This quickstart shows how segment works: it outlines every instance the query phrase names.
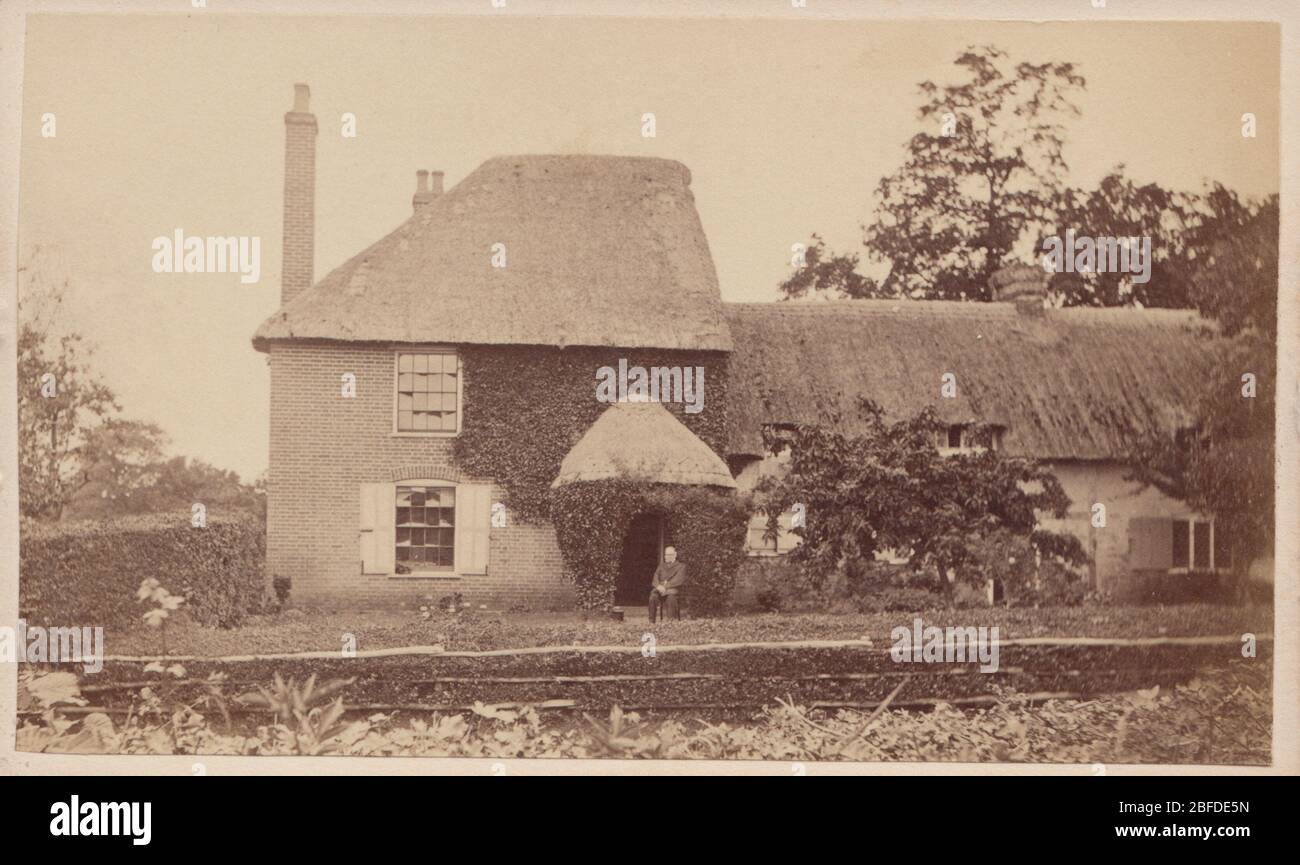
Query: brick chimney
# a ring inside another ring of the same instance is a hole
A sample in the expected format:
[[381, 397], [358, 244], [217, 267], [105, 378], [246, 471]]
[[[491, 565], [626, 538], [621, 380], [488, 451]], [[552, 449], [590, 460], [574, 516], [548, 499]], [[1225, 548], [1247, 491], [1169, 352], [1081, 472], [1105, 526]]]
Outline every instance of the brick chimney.
[[308, 85], [300, 83], [294, 86], [294, 106], [284, 117], [286, 127], [281, 304], [285, 304], [312, 285], [314, 264], [314, 215], [316, 119], [309, 109], [310, 92]]
[[989, 284], [993, 294], [994, 301], [1014, 303], [1018, 313], [1023, 315], [1040, 316], [1044, 314], [1051, 274], [1040, 267], [1017, 263], [1006, 266], [998, 270], [990, 277]]
[[417, 213], [425, 206], [443, 193], [443, 184], [444, 172], [440, 171], [431, 172], [422, 169], [417, 171], [417, 188], [412, 200], [413, 212]]

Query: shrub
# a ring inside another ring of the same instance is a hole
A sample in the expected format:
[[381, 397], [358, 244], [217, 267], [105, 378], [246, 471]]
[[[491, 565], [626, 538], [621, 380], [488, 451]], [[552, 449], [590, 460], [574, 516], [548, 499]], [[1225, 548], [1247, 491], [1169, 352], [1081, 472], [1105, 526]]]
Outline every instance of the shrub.
[[264, 581], [265, 523], [259, 516], [210, 517], [205, 528], [191, 527], [188, 514], [155, 514], [111, 520], [45, 524], [23, 523], [20, 546], [20, 615], [33, 624], [128, 627], [142, 622], [136, 593], [143, 580], [154, 578], [173, 594], [184, 596], [187, 614], [201, 625], [228, 627], [238, 625], [247, 613], [258, 610], [267, 592]]
[[911, 572], [899, 566], [883, 562], [847, 562], [832, 573], [820, 578], [809, 568], [784, 557], [763, 557], [749, 560], [745, 566], [747, 589], [753, 605], [766, 612], [808, 612], [855, 613], [901, 611], [915, 612], [948, 605], [950, 600], [930, 586], [927, 575]]

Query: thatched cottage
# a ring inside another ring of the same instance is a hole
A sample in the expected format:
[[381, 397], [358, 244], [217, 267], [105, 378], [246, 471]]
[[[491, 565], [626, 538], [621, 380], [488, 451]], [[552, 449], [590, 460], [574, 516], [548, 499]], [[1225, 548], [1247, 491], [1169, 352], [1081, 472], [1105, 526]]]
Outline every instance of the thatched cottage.
[[[1051, 461], [1075, 505], [1064, 526], [1079, 534], [1094, 557], [1094, 579], [1101, 588], [1120, 586], [1130, 571], [1214, 568], [1214, 528], [1177, 502], [1125, 483], [1120, 462], [1133, 438], [1149, 428], [1182, 425], [1209, 360], [1193, 333], [1196, 317], [1178, 311], [1045, 309], [1024, 273], [1002, 292], [1016, 301], [985, 304], [936, 302], [724, 303], [684, 166], [669, 160], [603, 156], [493, 157], [445, 192], [440, 173], [419, 172], [411, 217], [319, 281], [313, 280], [315, 123], [306, 86], [297, 85], [294, 109], [286, 114], [285, 231], [281, 307], [253, 336], [272, 370], [267, 574], [290, 578], [297, 601], [362, 607], [458, 593], [471, 602], [555, 607], [573, 603], [573, 587], [564, 580], [556, 529], [543, 515], [546, 490], [598, 478], [743, 491], [778, 464], [761, 452], [763, 426], [840, 418], [851, 429], [855, 397], [866, 394], [895, 414], [934, 405], [951, 426], [946, 447], [966, 447], [962, 427], [974, 420], [997, 424], [1002, 449]], [[594, 395], [597, 370], [620, 365], [702, 369], [707, 395], [698, 414], [671, 403], [599, 402]], [[666, 536], [662, 514], [642, 513], [627, 519], [616, 601], [642, 600]], [[752, 556], [781, 555], [792, 537], [767, 542], [756, 518], [747, 543]], [[940, 396], [943, 374], [956, 374], [957, 396]], [[1107, 505], [1104, 528], [1089, 518], [1098, 502]]]

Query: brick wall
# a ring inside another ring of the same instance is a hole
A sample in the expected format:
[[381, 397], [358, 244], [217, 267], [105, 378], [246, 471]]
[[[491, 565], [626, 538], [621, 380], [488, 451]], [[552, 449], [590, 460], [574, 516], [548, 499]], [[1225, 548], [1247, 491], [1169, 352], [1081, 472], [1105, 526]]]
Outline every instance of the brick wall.
[[[469, 603], [501, 607], [521, 603], [539, 609], [572, 607], [572, 588], [563, 582], [560, 553], [551, 526], [520, 524], [508, 513], [506, 527], [490, 529], [488, 574], [454, 577], [362, 575], [359, 547], [360, 483], [386, 482], [413, 470], [446, 479], [485, 482], [492, 479], [463, 477], [453, 463], [451, 438], [393, 436], [394, 356], [389, 346], [332, 344], [276, 344], [270, 350], [271, 388], [270, 470], [268, 476], [267, 574], [291, 577], [293, 602], [309, 605], [358, 609], [420, 604], [425, 598], [460, 592]], [[356, 375], [356, 397], [341, 397], [343, 374]], [[494, 488], [494, 502], [502, 495]]]

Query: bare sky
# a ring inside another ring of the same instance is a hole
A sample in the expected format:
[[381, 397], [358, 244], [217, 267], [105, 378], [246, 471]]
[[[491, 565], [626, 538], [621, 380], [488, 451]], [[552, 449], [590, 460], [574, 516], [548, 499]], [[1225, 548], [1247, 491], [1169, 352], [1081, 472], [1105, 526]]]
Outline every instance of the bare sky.
[[[449, 188], [489, 156], [514, 153], [577, 152], [661, 156], [686, 163], [726, 300], [772, 300], [789, 267], [790, 246], [817, 230], [836, 250], [856, 250], [878, 178], [899, 166], [905, 141], [916, 131], [917, 82], [953, 78], [952, 59], [968, 44], [997, 43], [1019, 60], [1075, 62], [1089, 83], [1065, 148], [1072, 185], [1090, 186], [1119, 161], [1135, 179], [1193, 191], [1212, 178], [1252, 197], [1278, 191], [1278, 30], [1262, 24], [904, 22], [465, 18], [286, 18], [202, 15], [183, 17], [42, 17], [30, 19], [26, 48], [20, 237], [24, 251], [41, 244], [50, 275], [69, 277], [70, 321], [98, 345], [97, 368], [120, 396], [124, 416], [157, 422], [171, 436], [173, 449], [254, 478], [267, 464], [268, 373], [249, 340], [257, 325], [278, 307], [284, 115], [296, 81], [309, 82], [318, 119], [316, 273], [319, 278], [407, 217], [417, 168], [444, 170]], [[179, 227], [194, 235], [254, 235], [262, 237], [262, 279], [243, 286], [237, 274], [154, 274], [150, 241]], [[1241, 138], [1241, 114], [1258, 115], [1258, 138]], [[357, 115], [357, 138], [339, 135], [343, 112]], [[640, 118], [656, 113], [657, 139], [641, 138]], [[57, 138], [40, 137], [41, 115], [57, 116]]]

